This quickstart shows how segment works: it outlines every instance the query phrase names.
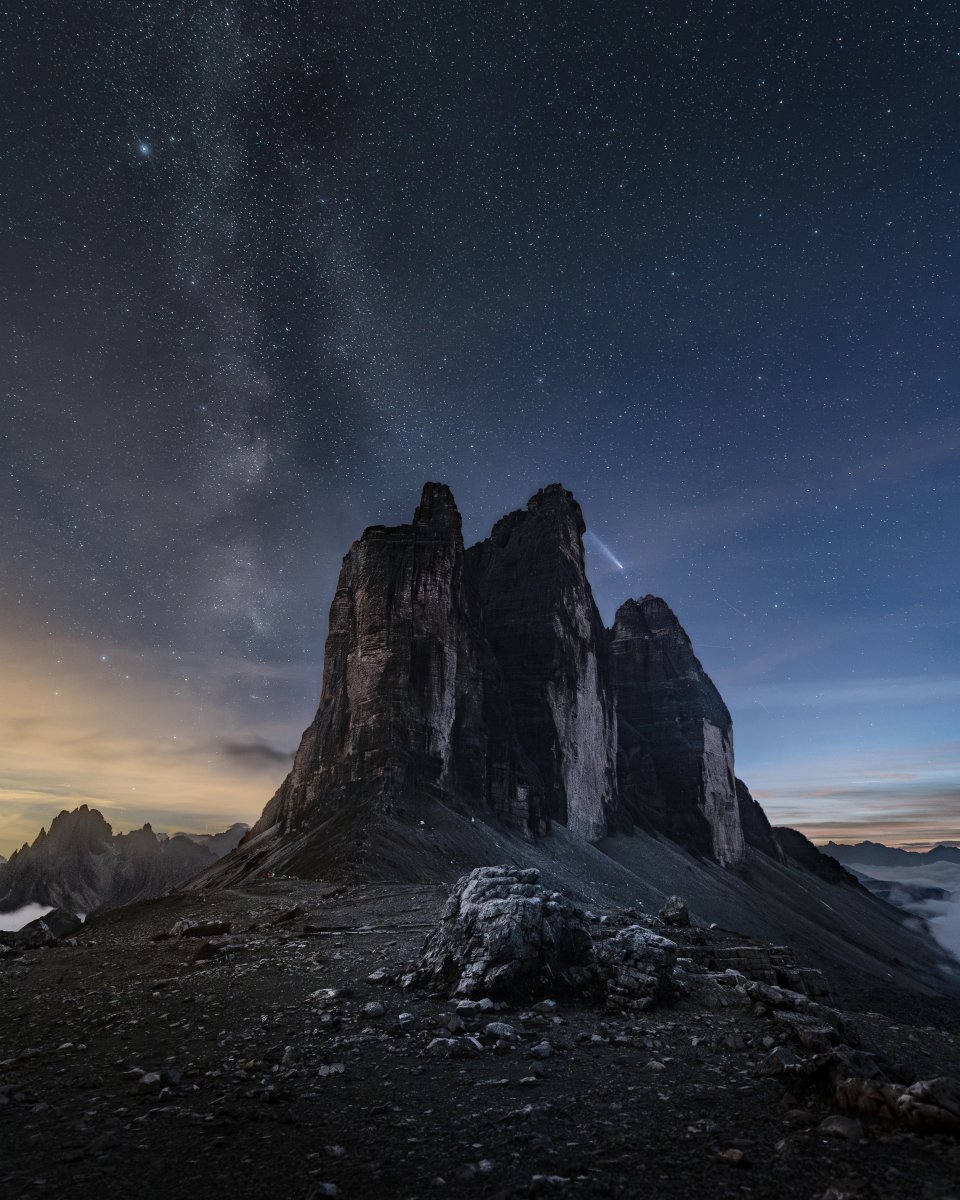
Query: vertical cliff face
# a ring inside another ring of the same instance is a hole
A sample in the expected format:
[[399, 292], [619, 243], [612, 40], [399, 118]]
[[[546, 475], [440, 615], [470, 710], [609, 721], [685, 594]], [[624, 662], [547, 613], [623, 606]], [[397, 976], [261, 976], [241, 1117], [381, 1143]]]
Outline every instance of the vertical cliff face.
[[606, 835], [616, 801], [616, 727], [613, 695], [608, 676], [605, 632], [585, 573], [582, 537], [585, 527], [579, 505], [563, 487], [554, 484], [534, 495], [525, 511], [514, 512], [497, 523], [488, 539], [469, 550], [470, 569], [479, 595], [484, 634], [500, 668], [519, 743], [536, 768], [542, 790], [544, 822], [558, 821], [583, 838], [594, 839]]
[[483, 813], [490, 811], [535, 833], [557, 820], [585, 839], [606, 835], [616, 799], [616, 729], [605, 634], [584, 570], [582, 514], [572, 496], [558, 485], [542, 490], [525, 510], [502, 519], [488, 539], [464, 554], [459, 515], [447, 486], [428, 483], [411, 525], [368, 528], [345, 558], [330, 616], [321, 700], [317, 716], [304, 735], [291, 772], [254, 829], [254, 835], [276, 825], [284, 834], [305, 830], [318, 816], [357, 805], [401, 815], [432, 799], [443, 799]]
[[611, 657], [618, 702], [618, 778], [621, 804], [634, 821], [727, 864], [739, 862], [745, 853], [733, 766], [732, 720], [721, 697], [694, 654], [690, 640], [665, 601], [649, 595], [640, 600], [629, 600], [618, 610], [611, 636]]
[[742, 830], [745, 843], [778, 860], [782, 860], [784, 856], [769, 820], [760, 804], [755, 800], [742, 780], [736, 778], [736, 790]]
[[664, 602], [650, 596], [621, 606], [612, 632], [605, 631], [585, 573], [582, 512], [571, 494], [557, 484], [543, 489], [522, 509], [499, 520], [487, 539], [464, 551], [459, 513], [446, 485], [427, 484], [411, 524], [368, 528], [345, 557], [330, 615], [321, 700], [315, 720], [304, 734], [292, 770], [248, 838], [251, 854], [275, 854], [258, 839], [271, 828], [290, 840], [292, 865], [315, 871], [336, 846], [357, 863], [365, 861], [365, 840], [382, 816], [424, 828], [436, 800], [479, 819], [497, 816], [535, 836], [560, 823], [579, 838], [594, 841], [634, 822], [722, 863], [737, 863], [745, 851], [734, 775], [731, 716], [693, 653], [688, 637]]
[[321, 698], [316, 718], [304, 734], [291, 772], [252, 832], [278, 824], [284, 833], [301, 830], [322, 811], [350, 804], [369, 804], [389, 812], [409, 809], [423, 799], [442, 794], [449, 781], [457, 683], [458, 649], [464, 637], [463, 548], [460, 516], [447, 486], [427, 483], [411, 525], [369, 527], [345, 557], [330, 614]]

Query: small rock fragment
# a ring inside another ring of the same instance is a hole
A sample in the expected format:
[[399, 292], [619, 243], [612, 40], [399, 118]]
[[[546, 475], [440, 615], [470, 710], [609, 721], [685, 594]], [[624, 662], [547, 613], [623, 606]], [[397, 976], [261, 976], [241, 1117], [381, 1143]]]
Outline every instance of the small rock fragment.
[[668, 897], [659, 913], [660, 918], [667, 924], [679, 927], [689, 927], [690, 923], [689, 911], [685, 902], [680, 896], [675, 895]]
[[817, 1126], [818, 1132], [831, 1136], [844, 1138], [850, 1141], [861, 1141], [864, 1136], [864, 1128], [860, 1120], [839, 1115], [833, 1115], [826, 1118]]

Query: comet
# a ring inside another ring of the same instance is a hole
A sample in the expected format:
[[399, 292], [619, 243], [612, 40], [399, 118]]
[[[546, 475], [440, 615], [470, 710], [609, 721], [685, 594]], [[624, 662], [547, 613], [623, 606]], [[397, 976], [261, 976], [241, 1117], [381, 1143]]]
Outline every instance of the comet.
[[621, 571], [625, 569], [623, 565], [608, 546], [593, 532], [589, 530], [589, 535], [600, 551], [615, 567]]

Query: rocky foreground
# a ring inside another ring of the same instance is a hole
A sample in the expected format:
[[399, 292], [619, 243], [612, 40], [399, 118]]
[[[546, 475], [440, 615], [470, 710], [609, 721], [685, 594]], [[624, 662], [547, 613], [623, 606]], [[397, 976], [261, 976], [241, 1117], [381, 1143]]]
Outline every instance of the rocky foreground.
[[[10, 953], [0, 963], [0, 1187], [3, 1196], [194, 1197], [690, 1196], [938, 1198], [959, 1194], [960, 1150], [949, 1082], [924, 1091], [916, 1082], [960, 1075], [957, 1014], [952, 1006], [891, 991], [884, 1012], [839, 1012], [818, 973], [796, 967], [789, 952], [718, 929], [685, 925], [681, 905], [665, 910], [666, 922], [637, 908], [584, 911], [510, 872], [500, 883], [480, 882], [480, 906], [434, 886], [366, 885], [342, 891], [290, 880], [212, 894], [185, 894], [107, 914], [53, 946]], [[500, 971], [519, 956], [525, 967]]]

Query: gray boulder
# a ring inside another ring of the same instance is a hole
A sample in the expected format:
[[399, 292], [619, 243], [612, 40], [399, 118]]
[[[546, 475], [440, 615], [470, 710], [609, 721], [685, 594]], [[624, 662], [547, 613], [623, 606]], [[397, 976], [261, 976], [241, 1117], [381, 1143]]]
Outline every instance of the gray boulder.
[[638, 924], [594, 943], [584, 913], [563, 896], [540, 886], [538, 870], [502, 866], [478, 868], [458, 881], [444, 911], [439, 928], [425, 940], [418, 970], [405, 978], [406, 985], [442, 987], [453, 995], [510, 998], [527, 998], [546, 988], [565, 988], [613, 1010], [637, 1012], [674, 998], [677, 948], [673, 942]]
[[581, 989], [597, 981], [597, 969], [590, 935], [582, 911], [558, 893], [548, 891], [539, 884], [540, 871], [509, 866], [480, 867], [458, 881], [447, 903], [438, 929], [426, 938], [418, 970], [405, 981], [410, 984], [441, 987], [458, 996], [504, 996], [528, 995], [547, 985]]
[[614, 937], [596, 945], [595, 954], [605, 980], [607, 1007], [614, 1010], [643, 1011], [657, 1003], [669, 1001], [675, 997], [674, 973], [677, 956], [677, 947], [675, 943], [642, 926], [631, 926], [621, 931]]
[[659, 913], [660, 918], [667, 924], [679, 927], [690, 927], [689, 911], [685, 902], [680, 896], [673, 895], [666, 900]]
[[24, 926], [14, 936], [14, 944], [21, 948], [34, 948], [55, 943], [58, 939], [72, 935], [81, 929], [83, 923], [80, 917], [62, 908], [55, 908], [43, 916], [35, 919]]
[[960, 1131], [960, 1080], [949, 1077], [938, 1077], [930, 1080], [922, 1080], [906, 1088], [898, 1104], [898, 1114], [909, 1125], [922, 1129], [950, 1131]]

